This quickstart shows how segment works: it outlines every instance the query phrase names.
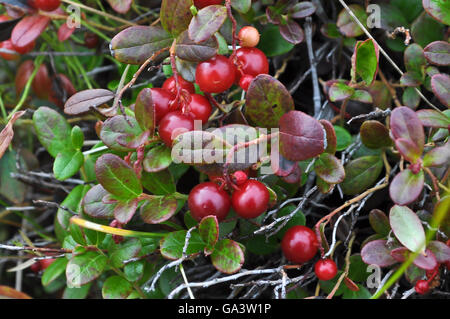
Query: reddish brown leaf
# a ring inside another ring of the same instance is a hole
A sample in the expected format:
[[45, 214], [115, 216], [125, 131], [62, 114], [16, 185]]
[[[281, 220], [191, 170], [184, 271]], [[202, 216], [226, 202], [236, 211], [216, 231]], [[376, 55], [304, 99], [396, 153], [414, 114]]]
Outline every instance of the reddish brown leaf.
[[0, 158], [1, 158], [10, 144], [14, 136], [13, 125], [25, 112], [26, 111], [21, 111], [13, 114], [13, 115], [5, 127], [0, 133]]
[[11, 40], [14, 46], [21, 47], [25, 47], [37, 39], [40, 35], [47, 27], [50, 22], [50, 18], [48, 17], [36, 14], [24, 18], [15, 26], [11, 36]]

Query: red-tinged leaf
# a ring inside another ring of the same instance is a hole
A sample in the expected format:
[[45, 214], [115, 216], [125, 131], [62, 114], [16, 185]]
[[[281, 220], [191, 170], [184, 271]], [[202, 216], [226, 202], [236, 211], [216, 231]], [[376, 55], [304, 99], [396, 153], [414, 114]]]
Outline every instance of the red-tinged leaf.
[[329, 97], [332, 102], [338, 101], [342, 101], [349, 98], [354, 94], [355, 90], [355, 89], [342, 82], [335, 82], [330, 88], [328, 93]]
[[445, 165], [450, 163], [450, 141], [447, 141], [444, 145], [440, 147], [436, 147], [427, 153], [425, 155], [423, 159], [423, 165], [427, 167], [437, 167]]
[[375, 80], [372, 84], [368, 89], [368, 90], [372, 96], [373, 102], [373, 106], [381, 109], [384, 110], [391, 107], [392, 101], [392, 96], [389, 90], [385, 84], [381, 81], [380, 81]]
[[219, 5], [210, 5], [200, 10], [195, 17], [193, 17], [189, 25], [189, 35], [190, 39], [197, 43], [205, 41], [211, 38], [221, 27], [227, 18], [227, 11], [226, 7]]
[[142, 194], [142, 186], [137, 176], [134, 171], [126, 162], [116, 155], [110, 154], [105, 154], [99, 157], [95, 165], [95, 173], [100, 184], [110, 193], [120, 199], [125, 200], [133, 199]]
[[390, 211], [389, 218], [390, 224], [394, 234], [401, 244], [411, 251], [414, 252], [419, 252], [421, 253], [425, 251], [425, 233], [421, 222], [417, 215], [410, 209], [406, 206], [402, 206], [394, 205]]
[[361, 41], [357, 42], [352, 58], [352, 82], [356, 82], [357, 78], [359, 77], [365, 82], [367, 86], [370, 86], [373, 82], [375, 80], [378, 69], [379, 55], [379, 49], [377, 44], [371, 38], [365, 41]]
[[291, 96], [283, 84], [273, 77], [269, 75], [261, 74], [256, 77], [250, 84], [246, 97], [246, 112], [245, 114], [248, 120], [258, 126], [267, 128], [278, 127], [279, 121], [284, 114], [294, 109], [294, 103]]
[[415, 72], [419, 74], [423, 74], [424, 72], [424, 67], [426, 66], [427, 62], [425, 58], [424, 52], [423, 48], [419, 45], [415, 43], [414, 43], [410, 45], [409, 45], [405, 51], [404, 56], [404, 63], [407, 71], [411, 71]]
[[361, 251], [361, 256], [363, 261], [367, 264], [372, 265], [372, 264], [377, 265], [381, 267], [388, 267], [398, 262], [390, 255], [390, 252], [386, 246], [386, 240], [374, 240], [364, 245]]
[[195, 62], [199, 62], [207, 60], [213, 57], [217, 54], [218, 50], [218, 43], [216, 38], [212, 37], [206, 41], [201, 43], [197, 43], [193, 41], [189, 38], [188, 31], [184, 31], [184, 32], [180, 34], [177, 40], [175, 51], [178, 58], [188, 61]]
[[327, 147], [324, 151], [331, 154], [335, 154], [337, 145], [337, 138], [335, 130], [333, 126], [329, 121], [322, 119], [323, 120], [319, 120], [325, 130], [326, 134], [327, 143]]
[[391, 230], [388, 217], [386, 215], [383, 211], [376, 209], [374, 209], [370, 211], [369, 216], [369, 222], [373, 230], [377, 233], [384, 236], [387, 236]]
[[99, 138], [109, 147], [115, 150], [122, 151], [127, 151], [134, 150], [147, 141], [149, 135], [149, 131], [142, 131], [135, 118], [128, 116], [126, 118], [122, 115], [117, 115], [108, 119], [103, 123]]
[[435, 19], [447, 25], [450, 25], [450, 4], [448, 1], [442, 0], [423, 0], [423, 6], [427, 13], [430, 15]]
[[425, 139], [424, 130], [421, 122], [416, 113], [412, 110], [407, 107], [397, 107], [391, 114], [390, 124], [392, 136], [396, 139], [403, 138], [410, 141], [416, 145], [421, 154], [424, 146]]
[[295, 165], [293, 171], [288, 175], [282, 178], [283, 181], [289, 184], [298, 184], [301, 182], [302, 176], [302, 172], [300, 167], [297, 163], [297, 165]]
[[73, 254], [71, 259], [68, 264], [66, 268], [66, 272], [67, 284], [71, 287], [79, 287], [88, 283], [98, 278], [102, 274], [106, 267], [108, 262], [108, 258], [105, 254], [91, 250], [77, 255]]
[[70, 37], [74, 32], [76, 29], [75, 27], [71, 27], [66, 23], [64, 23], [59, 27], [58, 31], [57, 36], [58, 34], [58, 40], [62, 42], [70, 38]]
[[442, 263], [449, 262], [450, 260], [450, 247], [445, 244], [445, 243], [438, 241], [432, 241], [428, 244], [427, 248], [431, 251], [432, 251], [435, 256], [437, 262]]
[[412, 284], [414, 284], [419, 280], [425, 277], [426, 275], [426, 271], [422, 269], [419, 268], [413, 264], [412, 263], [405, 271], [405, 278]]
[[420, 86], [423, 82], [424, 78], [422, 74], [412, 71], [408, 71], [401, 76], [400, 80], [400, 84], [404, 86], [411, 87], [415, 87]]
[[26, 47], [38, 38], [41, 34], [47, 27], [51, 19], [48, 17], [36, 14], [36, 15], [27, 16], [24, 18], [15, 26], [11, 35], [11, 40], [14, 46], [21, 47]]
[[115, 299], [113, 300], [122, 299], [126, 299], [132, 294], [134, 290], [133, 285], [129, 281], [124, 278], [120, 276], [110, 276], [104, 283], [102, 289], [102, 297], [105, 299]]
[[150, 88], [144, 88], [138, 95], [136, 99], [135, 108], [135, 117], [142, 130], [147, 130], [151, 132], [149, 133], [153, 136], [156, 125], [155, 106], [152, 97], [152, 92]]
[[349, 162], [345, 167], [346, 177], [341, 186], [344, 193], [348, 195], [355, 195], [360, 193], [368, 189], [372, 185], [373, 185], [380, 174], [383, 168], [383, 163], [380, 156], [363, 156]]
[[352, 96], [349, 98], [352, 100], [357, 101], [362, 103], [371, 104], [373, 103], [373, 99], [371, 95], [368, 91], [362, 90], [356, 90]]
[[0, 299], [32, 299], [30, 296], [24, 293], [7, 286], [2, 286], [4, 285], [0, 286]]
[[297, 3], [289, 9], [289, 16], [295, 19], [304, 18], [310, 16], [315, 13], [317, 9], [313, 2], [306, 1]]
[[[344, 8], [340, 13], [337, 20], [337, 25], [341, 33], [348, 37], [356, 37], [362, 35], [364, 32], [357, 24]], [[356, 4], [352, 4], [354, 5], [349, 5], [349, 7], [358, 19], [360, 21], [365, 25], [367, 19], [367, 15], [364, 8]]]
[[410, 252], [406, 247], [399, 247], [390, 251], [391, 256], [398, 262], [403, 262], [407, 259]]
[[164, 145], [160, 145], [153, 148], [149, 150], [145, 157], [143, 162], [143, 166], [145, 171], [150, 173], [157, 172], [161, 171], [169, 167], [172, 162], [171, 149]]
[[407, 87], [404, 91], [402, 97], [402, 101], [405, 106], [407, 106], [412, 109], [416, 109], [419, 105], [421, 100], [419, 95], [417, 92], [415, 87]]
[[14, 136], [13, 126], [16, 121], [22, 116], [25, 114], [25, 111], [18, 111], [20, 112], [15, 112], [4, 128], [0, 133], [0, 159], [4, 154], [5, 152], [8, 148]]
[[424, 54], [429, 63], [431, 63], [440, 66], [446, 66], [450, 65], [450, 45], [448, 42], [444, 41], [436, 41], [429, 44], [429, 45], [424, 48]]
[[426, 248], [425, 253], [427, 255], [420, 254], [417, 256], [413, 262], [416, 266], [422, 269], [429, 270], [434, 270], [438, 265], [437, 259], [432, 251]]
[[303, 29], [302, 29], [298, 23], [293, 20], [289, 19], [288, 20], [286, 24], [281, 24], [280, 27], [279, 25], [280, 33], [285, 40], [295, 45], [295, 44], [299, 44], [304, 41], [304, 37], [305, 37]]
[[232, 240], [228, 239], [223, 239], [216, 244], [214, 251], [211, 256], [212, 263], [217, 270], [223, 273], [228, 274], [232, 274], [238, 272], [241, 268], [244, 262], [244, 254], [240, 245], [236, 242]]
[[337, 184], [342, 182], [345, 178], [345, 171], [339, 159], [338, 159], [333, 155], [326, 153], [322, 153], [316, 160], [314, 164], [314, 169], [317, 175], [326, 182], [330, 184]]
[[138, 205], [139, 201], [138, 199], [133, 199], [129, 201], [120, 201], [115, 205], [114, 212], [114, 216], [116, 220], [122, 224], [126, 224], [131, 220], [135, 213]]
[[280, 151], [283, 156], [292, 161], [300, 161], [315, 157], [321, 154], [324, 150], [324, 134], [322, 125], [314, 118], [300, 111], [290, 111], [281, 117], [279, 122], [280, 132]]
[[377, 149], [385, 147], [389, 147], [392, 146], [392, 141], [389, 135], [389, 130], [383, 124], [378, 121], [372, 120], [368, 120], [363, 123], [360, 129], [360, 134], [362, 143], [369, 148], [373, 149]]
[[251, 8], [252, 2], [252, 0], [232, 0], [230, 1], [232, 8], [244, 14], [248, 12]]
[[91, 107], [97, 107], [113, 99], [115, 95], [113, 92], [105, 89], [90, 89], [88, 90], [81, 91], [71, 96], [66, 102], [64, 106], [64, 110], [66, 114], [72, 115], [76, 115], [87, 112], [89, 111]]
[[218, 240], [219, 236], [219, 225], [216, 216], [205, 216], [200, 222], [198, 227], [200, 236], [206, 244], [204, 251], [205, 255], [210, 255], [214, 250], [214, 248]]
[[90, 216], [96, 218], [105, 219], [109, 219], [114, 217], [114, 212], [115, 204], [108, 204], [103, 202], [103, 200], [109, 193], [99, 184], [89, 190], [84, 197], [82, 203], [85, 213]]
[[174, 36], [178, 36], [181, 32], [187, 29], [192, 18], [190, 8], [193, 4], [193, 0], [180, 0], [176, 1], [170, 0], [163, 0], [161, 4], [161, 8], [160, 13], [161, 24], [165, 30], [170, 33]]
[[292, 161], [288, 160], [281, 155], [276, 149], [272, 149], [270, 154], [271, 160], [271, 167], [275, 175], [282, 177], [285, 177], [289, 175], [294, 171], [296, 165], [297, 167], [299, 163]]
[[435, 110], [430, 109], [426, 109], [424, 110], [420, 110], [416, 112], [423, 125], [427, 127], [440, 128], [448, 128], [450, 125], [450, 117], [443, 113], [444, 112], [439, 112]]
[[432, 89], [434, 93], [441, 103], [445, 106], [449, 108], [450, 108], [450, 77], [446, 74], [437, 74], [432, 77], [431, 82]]
[[404, 158], [411, 163], [416, 163], [416, 162], [420, 157], [422, 153], [420, 149], [414, 143], [407, 139], [401, 138], [395, 140], [395, 145], [397, 149]]
[[411, 203], [417, 199], [421, 193], [423, 188], [424, 182], [424, 174], [422, 170], [417, 174], [412, 173], [411, 169], [406, 169], [396, 175], [392, 181], [390, 185], [389, 191], [391, 199], [398, 205], [407, 205]]
[[153, 224], [158, 224], [163, 222], [171, 218], [177, 211], [178, 203], [175, 197], [168, 195], [170, 196], [155, 196], [145, 201], [140, 210], [141, 217], [146, 223]]
[[[173, 39], [170, 34], [160, 27], [154, 26], [134, 26], [126, 29], [117, 34], [112, 40], [110, 46], [112, 54], [118, 61], [129, 64], [141, 64], [143, 63], [154, 54], [171, 46]], [[167, 56], [167, 52], [163, 54], [160, 54], [156, 60], [160, 60]]]
[[124, 14], [128, 12], [129, 11], [132, 4], [133, 0], [107, 0], [107, 1], [114, 10], [119, 13]]

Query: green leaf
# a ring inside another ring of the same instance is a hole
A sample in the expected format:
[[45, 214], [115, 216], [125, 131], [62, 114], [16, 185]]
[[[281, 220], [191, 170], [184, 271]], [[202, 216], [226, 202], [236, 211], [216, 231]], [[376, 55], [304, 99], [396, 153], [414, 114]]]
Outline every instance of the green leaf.
[[143, 277], [144, 273], [145, 261], [143, 260], [137, 260], [139, 261], [135, 261], [127, 263], [124, 267], [124, 273], [127, 280], [131, 282], [135, 282], [139, 280]]
[[84, 135], [80, 127], [76, 125], [76, 126], [73, 127], [71, 133], [71, 138], [73, 147], [77, 150], [79, 150], [82, 148], [84, 141]]
[[[16, 151], [13, 150], [5, 153], [0, 159], [0, 194], [5, 198], [13, 203], [20, 204], [24, 202], [25, 196], [27, 192], [27, 186], [23, 183], [16, 179], [11, 176], [12, 173], [18, 173], [16, 161], [17, 155]], [[21, 156], [19, 156], [21, 166], [26, 168], [26, 164]]]
[[354, 291], [349, 289], [346, 289], [343, 294], [342, 299], [370, 299], [370, 298], [372, 295], [365, 287], [361, 285], [356, 285], [360, 288], [359, 289], [358, 291]]
[[355, 195], [360, 193], [364, 191], [374, 184], [376, 180], [380, 174], [383, 167], [383, 162], [379, 156], [364, 156], [351, 161], [345, 166], [346, 178], [341, 184], [342, 189], [345, 194], [350, 195]]
[[163, 0], [161, 4], [161, 8], [160, 13], [161, 24], [165, 30], [170, 33], [175, 37], [179, 35], [183, 31], [187, 29], [192, 18], [190, 8], [193, 4], [193, 0], [180, 0], [176, 1], [170, 0]]
[[378, 68], [379, 54], [379, 49], [375, 42], [371, 39], [364, 41], [358, 41], [356, 45], [352, 59], [352, 82], [356, 82], [358, 76], [364, 81], [367, 86], [370, 86], [375, 79], [377, 72]]
[[41, 279], [42, 283], [43, 286], [47, 286], [65, 272], [66, 266], [68, 262], [69, 261], [65, 258], [58, 258], [48, 266], [45, 270], [43, 274]]
[[420, 102], [420, 97], [418, 93], [417, 92], [415, 87], [407, 87], [403, 93], [402, 97], [402, 101], [404, 105], [409, 107], [413, 109], [415, 109], [419, 106]]
[[149, 136], [149, 131], [143, 131], [134, 117], [119, 115], [117, 115], [106, 120], [103, 124], [100, 134], [100, 138], [106, 146], [114, 150], [121, 151], [131, 151], [137, 148], [141, 145], [146, 142]]
[[425, 110], [420, 110], [416, 112], [417, 115], [424, 126], [436, 128], [444, 128], [446, 129], [450, 124], [450, 116], [446, 115], [445, 113], [430, 109], [423, 109]]
[[135, 198], [133, 199], [124, 201], [120, 201], [115, 205], [114, 212], [114, 216], [116, 220], [122, 224], [126, 224], [131, 220], [135, 213], [136, 212], [139, 201], [139, 199]]
[[421, 222], [417, 215], [410, 209], [408, 207], [395, 205], [390, 209], [389, 219], [391, 227], [397, 239], [408, 249], [413, 252], [419, 252], [421, 253], [425, 251], [425, 233]]
[[341, 151], [346, 149], [352, 142], [352, 137], [351, 135], [345, 128], [338, 126], [335, 125], [334, 128], [336, 135], [337, 142], [336, 151]]
[[172, 154], [171, 156], [172, 150], [165, 145], [161, 145], [153, 148], [148, 151], [144, 159], [143, 164], [144, 170], [150, 173], [161, 171], [169, 167], [172, 162]]
[[176, 187], [173, 176], [168, 169], [157, 172], [151, 173], [143, 172], [141, 180], [143, 185], [145, 189], [156, 195], [166, 195], [174, 193], [176, 191]]
[[[302, 225], [304, 226], [306, 223], [306, 218], [303, 213], [303, 212], [299, 210], [287, 223], [278, 233], [277, 231], [277, 238], [282, 239], [287, 230], [293, 226]], [[293, 212], [296, 208], [296, 206], [292, 205], [287, 205], [279, 210], [277, 213], [277, 218], [288, 215], [289, 214]]]
[[[337, 25], [341, 33], [348, 37], [356, 37], [362, 35], [364, 32], [347, 12], [344, 8], [340, 13], [337, 20]], [[361, 23], [366, 27], [367, 15], [364, 8], [359, 5], [354, 4], [348, 6]]]
[[366, 281], [370, 274], [370, 272], [367, 272], [367, 266], [362, 259], [360, 254], [355, 254], [351, 256], [350, 257], [350, 264], [348, 276], [351, 280], [358, 282], [366, 282]]
[[250, 0], [231, 0], [231, 5], [233, 8], [241, 13], [246, 13], [250, 10], [252, 3], [252, 1]]
[[73, 287], [78, 287], [86, 284], [96, 279], [102, 274], [106, 267], [108, 258], [104, 255], [98, 252], [94, 251], [87, 251], [86, 253], [72, 257], [67, 266], [66, 271], [67, 282], [68, 286]]
[[119, 244], [113, 246], [113, 247], [110, 251], [109, 259], [113, 267], [120, 268], [124, 266], [124, 261], [138, 256], [138, 255], [142, 248], [141, 242], [135, 238], [130, 238]]
[[389, 220], [385, 213], [383, 211], [376, 209], [374, 209], [370, 211], [369, 216], [369, 221], [372, 228], [375, 232], [381, 235], [386, 236], [390, 233], [391, 229], [389, 224]]
[[290, 94], [281, 82], [269, 75], [262, 74], [256, 77], [251, 83], [246, 96], [246, 117], [255, 124], [262, 127], [277, 127], [280, 119], [284, 114], [294, 109], [294, 103]]
[[355, 90], [355, 89], [342, 82], [339, 81], [334, 83], [333, 84], [330, 88], [328, 93], [330, 100], [334, 102], [337, 101], [341, 101], [349, 98], [354, 94]]
[[[185, 242], [187, 231], [183, 230], [170, 233], [165, 237], [161, 240], [160, 245], [161, 255], [165, 258], [169, 259], [174, 260], [178, 259], [182, 257], [183, 249]], [[188, 255], [201, 252], [205, 248], [205, 244], [199, 235], [198, 231], [194, 230], [191, 234], [186, 252]]]
[[163, 222], [169, 219], [177, 212], [178, 202], [176, 198], [170, 195], [165, 196], [155, 196], [150, 199], [144, 201], [144, 203], [141, 207], [140, 211], [141, 217], [146, 223], [153, 224], [158, 224]]
[[69, 287], [66, 287], [63, 294], [62, 298], [65, 299], [85, 299], [89, 293], [90, 287], [91, 289], [91, 283], [85, 285], [78, 288], [74, 287], [73, 288]]
[[60, 153], [64, 152], [72, 148], [71, 132], [71, 128], [64, 117], [56, 111], [47, 107], [41, 107], [33, 113], [33, 122], [37, 136], [40, 142], [53, 157], [56, 157]]
[[401, 205], [407, 205], [411, 203], [417, 199], [422, 191], [424, 184], [424, 173], [422, 169], [416, 175], [408, 168], [397, 174], [392, 181], [389, 188], [389, 193], [391, 198], [396, 204]]
[[337, 184], [342, 182], [345, 178], [345, 172], [344, 168], [339, 160], [333, 155], [326, 153], [322, 153], [316, 160], [314, 164], [314, 169], [317, 175], [326, 182], [330, 184]]
[[427, 13], [437, 20], [448, 25], [450, 25], [450, 4], [448, 1], [442, 0], [423, 0], [423, 6]]
[[211, 38], [221, 27], [227, 18], [227, 10], [225, 6], [217, 5], [210, 5], [200, 10], [195, 17], [193, 17], [189, 25], [189, 38], [198, 43], [205, 41]]
[[266, 235], [255, 235], [250, 238], [245, 244], [246, 249], [250, 252], [257, 255], [267, 255], [273, 253], [277, 250], [279, 249], [279, 243], [277, 239], [273, 236], [266, 239]]
[[206, 244], [204, 251], [206, 256], [212, 253], [216, 244], [218, 240], [219, 234], [219, 224], [216, 216], [206, 216], [200, 221], [198, 229], [199, 229], [199, 233], [202, 239]]
[[425, 155], [423, 159], [423, 165], [427, 167], [437, 167], [445, 165], [449, 163], [450, 161], [450, 141], [447, 141], [444, 145], [440, 147], [436, 147], [427, 153]]
[[134, 171], [126, 162], [116, 155], [110, 154], [104, 154], [97, 160], [95, 168], [97, 178], [99, 182], [108, 192], [121, 199], [127, 200], [135, 198], [142, 194], [142, 187], [138, 178]]
[[81, 151], [77, 150], [67, 150], [60, 153], [56, 156], [53, 166], [53, 170], [55, 178], [62, 181], [75, 175], [84, 163], [84, 157]]
[[411, 27], [411, 34], [414, 41], [416, 43], [425, 48], [429, 43], [436, 41], [442, 40], [444, 30], [444, 26], [440, 23], [435, 20], [424, 11], [413, 23]]
[[270, 25], [264, 29], [261, 35], [260, 42], [258, 48], [264, 52], [267, 57], [272, 57], [280, 55], [287, 53], [293, 49], [295, 45], [290, 43], [280, 36], [280, 32], [278, 26]]
[[119, 276], [110, 276], [104, 283], [102, 289], [102, 295], [104, 299], [126, 299], [133, 292], [133, 288], [132, 284], [125, 279]]
[[366, 146], [371, 149], [375, 149], [392, 146], [392, 141], [389, 135], [389, 131], [386, 126], [379, 122], [374, 120], [368, 120], [363, 123], [360, 129], [360, 134], [362, 143]]
[[244, 262], [244, 254], [239, 244], [233, 240], [227, 239], [223, 239], [217, 243], [214, 251], [211, 256], [211, 261], [215, 268], [221, 272], [228, 274], [232, 274], [238, 272], [241, 268]]

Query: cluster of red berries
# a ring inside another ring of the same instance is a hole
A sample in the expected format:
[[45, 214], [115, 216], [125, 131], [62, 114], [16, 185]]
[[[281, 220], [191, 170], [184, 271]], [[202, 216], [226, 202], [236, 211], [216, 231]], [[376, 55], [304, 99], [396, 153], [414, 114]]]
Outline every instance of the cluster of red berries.
[[43, 259], [36, 262], [30, 266], [30, 270], [36, 273], [40, 273], [39, 272], [44, 270], [50, 266], [55, 260], [56, 259]]
[[188, 197], [188, 205], [192, 216], [199, 221], [203, 218], [210, 215], [216, 216], [219, 222], [224, 220], [228, 214], [231, 207], [241, 218], [250, 219], [258, 217], [266, 211], [269, 205], [270, 195], [266, 186], [262, 183], [256, 180], [248, 179], [247, 174], [241, 170], [232, 175], [234, 184], [231, 197], [224, 189], [224, 183], [220, 186], [213, 182], [205, 182], [198, 185], [192, 189]]

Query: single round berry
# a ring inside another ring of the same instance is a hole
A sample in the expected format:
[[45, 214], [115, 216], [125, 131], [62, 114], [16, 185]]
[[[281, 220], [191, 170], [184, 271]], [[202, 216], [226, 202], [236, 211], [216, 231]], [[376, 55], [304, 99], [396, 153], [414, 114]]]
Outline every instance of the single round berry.
[[232, 197], [232, 206], [235, 212], [240, 216], [244, 218], [249, 219], [255, 218], [259, 216], [267, 210], [270, 197], [269, 192], [264, 184], [258, 181], [254, 180], [248, 180], [240, 186], [239, 189], [234, 191]]
[[170, 103], [176, 98], [173, 94], [166, 90], [161, 88], [151, 88], [152, 98], [153, 103], [155, 108], [155, 120], [156, 124], [158, 124], [164, 116], [170, 112]]
[[[180, 76], [178, 75], [177, 77], [180, 88], [185, 90], [192, 94], [196, 93], [195, 92], [195, 89], [194, 84], [188, 81], [187, 81]], [[162, 88], [176, 95], [177, 94], [175, 76], [172, 76], [167, 79], [166, 80], [163, 85]]]
[[213, 5], [219, 5], [223, 3], [223, 0], [194, 0], [194, 5], [199, 9], [201, 9], [208, 6]]
[[318, 249], [319, 244], [315, 233], [311, 229], [301, 225], [297, 225], [292, 227], [288, 229], [283, 238], [281, 244], [284, 255], [288, 260], [292, 262], [297, 264], [301, 264], [307, 262], [313, 258], [316, 254]]
[[426, 280], [418, 280], [415, 286], [415, 291], [419, 294], [423, 295], [429, 292], [430, 289], [429, 284]]
[[32, 41], [32, 42], [25, 46], [21, 47], [17, 46], [13, 44], [14, 50], [19, 53], [21, 54], [25, 54], [33, 50], [35, 46], [35, 41]]
[[260, 35], [257, 29], [251, 26], [245, 26], [239, 31], [238, 36], [240, 43], [241, 47], [256, 47], [258, 44], [260, 40]]
[[188, 197], [188, 205], [192, 216], [198, 221], [207, 216], [212, 215], [216, 216], [219, 222], [225, 219], [230, 209], [231, 203], [229, 195], [216, 184], [212, 182], [205, 182], [194, 187], [191, 191]]
[[98, 46], [99, 42], [99, 38], [95, 33], [87, 32], [84, 35], [84, 44], [87, 48], [92, 49], [96, 48]]
[[321, 280], [325, 281], [330, 280], [336, 276], [338, 270], [335, 262], [331, 259], [322, 259], [317, 262], [316, 261], [315, 268], [314, 266], [316, 276]]
[[61, 4], [61, 0], [35, 0], [35, 5], [36, 5], [38, 9], [40, 9], [44, 11], [53, 11], [57, 9], [60, 5]]
[[246, 74], [242, 76], [239, 81], [239, 86], [245, 91], [247, 91], [250, 85], [254, 78], [254, 76]]
[[44, 270], [50, 266], [56, 259], [43, 259], [41, 260], [40, 261], [40, 266], [42, 270]]
[[208, 100], [208, 99], [201, 95], [197, 94], [192, 94], [191, 97], [191, 101], [188, 106], [188, 111], [190, 115], [195, 119], [193, 120], [201, 120], [203, 124], [207, 123], [212, 111], [212, 109], [211, 105]]
[[[256, 48], [248, 48], [244, 47], [236, 50], [236, 56], [241, 67], [243, 74], [251, 75], [255, 77], [260, 74], [268, 74], [269, 70], [269, 64], [267, 58], [264, 53], [260, 50]], [[237, 70], [237, 80], [240, 80], [241, 74]]]
[[235, 67], [231, 61], [226, 57], [222, 55], [216, 55], [216, 56], [206, 61], [199, 63], [196, 70], [196, 82], [199, 86], [202, 91], [206, 93], [220, 93], [225, 91], [229, 89], [233, 84], [235, 80], [235, 73], [236, 75]]
[[167, 146], [171, 147], [174, 139], [180, 134], [194, 130], [194, 122], [192, 118], [178, 111], [174, 111], [176, 112], [171, 112], [165, 115], [161, 120], [159, 124], [159, 135], [161, 139]]
[[243, 185], [248, 179], [248, 174], [243, 171], [237, 171], [232, 174], [233, 180], [234, 183], [239, 186], [239, 185]]
[[19, 54], [15, 49], [13, 45], [11, 40], [9, 39], [0, 43], [0, 49], [4, 49], [17, 53], [10, 53], [0, 52], [0, 55], [3, 59], [8, 60], [15, 60], [19, 58]]

